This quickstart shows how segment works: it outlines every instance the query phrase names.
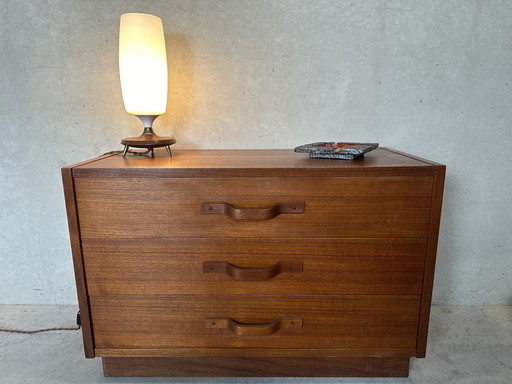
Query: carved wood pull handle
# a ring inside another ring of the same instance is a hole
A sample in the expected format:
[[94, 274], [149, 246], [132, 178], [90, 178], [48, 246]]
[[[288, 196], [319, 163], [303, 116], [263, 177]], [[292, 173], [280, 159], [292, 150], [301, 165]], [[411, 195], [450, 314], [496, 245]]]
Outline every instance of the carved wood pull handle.
[[219, 261], [207, 261], [203, 263], [203, 273], [222, 273], [226, 274], [235, 280], [242, 281], [256, 281], [269, 280], [282, 273], [292, 273], [303, 272], [303, 263], [295, 261], [285, 261], [279, 262], [268, 268], [255, 268], [239, 267], [227, 262]]
[[201, 203], [201, 214], [225, 215], [237, 220], [266, 220], [271, 219], [282, 214], [300, 214], [304, 213], [305, 207], [305, 202], [295, 202], [291, 203], [278, 203], [270, 207], [264, 208], [251, 208], [237, 207], [228, 203]]
[[302, 318], [292, 317], [282, 317], [271, 323], [265, 324], [243, 324], [229, 318], [212, 318], [206, 319], [206, 327], [212, 329], [216, 328], [219, 329], [226, 329], [235, 335], [240, 336], [266, 336], [271, 335], [283, 328], [302, 328]]

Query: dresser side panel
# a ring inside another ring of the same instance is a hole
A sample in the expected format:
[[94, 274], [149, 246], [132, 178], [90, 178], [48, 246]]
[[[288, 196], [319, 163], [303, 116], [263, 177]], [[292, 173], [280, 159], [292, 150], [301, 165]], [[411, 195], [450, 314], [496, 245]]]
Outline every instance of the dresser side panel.
[[85, 276], [85, 269], [83, 261], [80, 232], [76, 202], [75, 189], [71, 167], [62, 168], [62, 176], [65, 199], [69, 230], [72, 253], [77, 293], [80, 311], [82, 333], [86, 358], [91, 358], [95, 357], [93, 336], [87, 287]]
[[436, 165], [433, 184], [431, 208], [430, 211], [428, 236], [424, 272], [422, 300], [421, 300], [417, 347], [417, 352], [416, 357], [425, 357], [426, 353], [427, 340], [428, 336], [428, 329], [431, 305], [433, 285], [438, 242], [440, 225], [446, 167], [443, 165]]

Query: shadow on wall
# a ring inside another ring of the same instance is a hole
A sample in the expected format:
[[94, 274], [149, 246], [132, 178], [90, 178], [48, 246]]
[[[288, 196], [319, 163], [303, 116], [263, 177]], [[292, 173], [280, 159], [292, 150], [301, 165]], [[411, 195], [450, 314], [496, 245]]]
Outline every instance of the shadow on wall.
[[186, 36], [179, 35], [165, 35], [168, 65], [168, 92], [167, 109], [166, 113], [157, 120], [158, 126], [154, 129], [161, 135], [172, 135], [177, 138], [180, 147], [189, 148], [193, 146], [193, 143], [183, 142], [183, 135], [180, 134], [188, 125], [194, 112], [193, 108], [194, 104], [193, 85], [193, 70], [194, 66], [192, 53], [190, 43]]

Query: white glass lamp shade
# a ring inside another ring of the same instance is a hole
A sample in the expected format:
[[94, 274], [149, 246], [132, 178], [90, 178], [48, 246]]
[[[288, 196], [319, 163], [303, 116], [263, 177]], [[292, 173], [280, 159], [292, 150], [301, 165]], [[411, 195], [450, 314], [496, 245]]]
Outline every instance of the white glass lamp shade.
[[129, 13], [121, 15], [120, 24], [119, 53], [119, 66], [122, 94], [126, 111], [132, 114], [142, 116], [146, 115], [157, 116], [165, 113], [167, 101], [167, 63], [165, 43], [162, 20], [158, 17], [149, 14]]

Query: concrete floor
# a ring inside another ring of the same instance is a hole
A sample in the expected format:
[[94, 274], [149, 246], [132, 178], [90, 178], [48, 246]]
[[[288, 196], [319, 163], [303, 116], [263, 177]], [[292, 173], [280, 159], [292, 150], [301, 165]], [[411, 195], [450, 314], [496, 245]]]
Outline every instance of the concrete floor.
[[[365, 383], [428, 384], [439, 383], [512, 384], [512, 307], [434, 307], [432, 311], [427, 359], [411, 359], [410, 377], [404, 379], [298, 378], [112, 378], [103, 378], [100, 359], [84, 359], [80, 331], [60, 331], [29, 335], [0, 332], [0, 383], [13, 384], [28, 383], [33, 384], [72, 383], [203, 383], [248, 384], [269, 383], [282, 384]], [[53, 327], [73, 327], [77, 308], [68, 306], [0, 306], [0, 328], [34, 329]]]

